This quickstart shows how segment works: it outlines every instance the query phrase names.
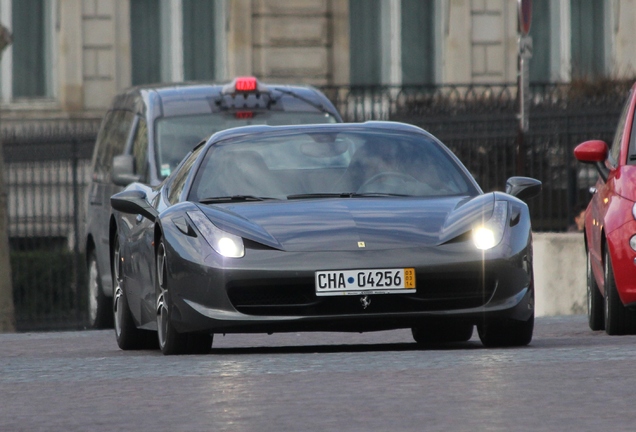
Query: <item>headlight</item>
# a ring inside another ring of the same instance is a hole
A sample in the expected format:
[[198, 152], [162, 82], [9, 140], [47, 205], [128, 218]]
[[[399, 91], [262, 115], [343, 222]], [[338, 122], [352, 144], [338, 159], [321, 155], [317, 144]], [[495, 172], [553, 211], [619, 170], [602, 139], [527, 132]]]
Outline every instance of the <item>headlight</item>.
[[636, 218], [636, 203], [635, 203], [632, 208], [632, 214], [635, 220]]
[[217, 253], [225, 257], [232, 258], [239, 258], [244, 256], [244, 245], [241, 237], [223, 231], [218, 228], [200, 211], [188, 211], [187, 213], [190, 218], [203, 237]]
[[505, 201], [496, 201], [491, 218], [482, 225], [473, 229], [473, 240], [476, 247], [481, 250], [487, 250], [492, 248], [501, 242], [507, 222], [508, 216], [508, 203]]

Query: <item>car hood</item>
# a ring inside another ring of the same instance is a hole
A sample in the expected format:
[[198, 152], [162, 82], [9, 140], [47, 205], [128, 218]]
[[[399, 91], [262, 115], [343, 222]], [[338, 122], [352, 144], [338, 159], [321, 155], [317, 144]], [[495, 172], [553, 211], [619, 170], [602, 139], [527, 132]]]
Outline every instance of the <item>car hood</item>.
[[288, 251], [340, 251], [365, 249], [369, 251], [410, 247], [436, 246], [453, 240], [470, 230], [475, 224], [491, 217], [494, 201], [494, 194], [485, 194], [474, 197], [414, 198], [351, 198], [248, 202], [221, 204], [199, 205], [201, 209], [215, 225], [226, 231], [273, 248]]

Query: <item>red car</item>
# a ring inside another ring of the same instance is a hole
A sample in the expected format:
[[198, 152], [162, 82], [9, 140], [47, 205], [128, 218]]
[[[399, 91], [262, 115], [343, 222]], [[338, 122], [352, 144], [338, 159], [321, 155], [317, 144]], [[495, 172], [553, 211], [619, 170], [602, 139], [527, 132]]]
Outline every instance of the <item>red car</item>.
[[576, 147], [574, 151], [575, 157], [582, 162], [595, 164], [599, 175], [596, 185], [590, 191], [594, 194], [586, 211], [585, 224], [585, 238], [587, 254], [587, 295], [589, 326], [593, 330], [605, 330], [609, 335], [636, 334], [636, 127], [635, 123], [636, 95], [636, 83], [632, 88], [618, 123], [613, 142], [609, 145], [603, 141], [597, 140], [586, 141]]

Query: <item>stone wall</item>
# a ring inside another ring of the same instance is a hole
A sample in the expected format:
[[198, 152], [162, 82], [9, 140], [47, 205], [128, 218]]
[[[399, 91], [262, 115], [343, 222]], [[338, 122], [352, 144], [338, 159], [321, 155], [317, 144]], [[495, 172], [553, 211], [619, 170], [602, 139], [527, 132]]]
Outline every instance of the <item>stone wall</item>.
[[129, 86], [131, 81], [130, 64], [130, 57], [129, 4], [128, 0], [82, 0], [82, 62], [84, 98], [84, 109], [103, 109], [109, 105], [114, 95], [120, 90]]
[[534, 269], [536, 296], [536, 308], [535, 312], [537, 316], [545, 316], [583, 314], [587, 313], [586, 296], [586, 259], [583, 233], [533, 233], [534, 259]]

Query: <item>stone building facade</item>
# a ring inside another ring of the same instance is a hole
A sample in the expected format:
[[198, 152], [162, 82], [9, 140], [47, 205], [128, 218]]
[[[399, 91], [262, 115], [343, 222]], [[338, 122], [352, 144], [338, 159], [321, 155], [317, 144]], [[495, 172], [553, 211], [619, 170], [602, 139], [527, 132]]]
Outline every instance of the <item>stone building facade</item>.
[[[5, 52], [0, 65], [0, 99], [4, 126], [26, 121], [99, 119], [116, 91], [138, 84], [202, 79], [224, 81], [238, 75], [254, 75], [265, 81], [335, 85], [511, 83], [517, 79], [518, 28], [518, 0], [89, 0], [0, 0], [0, 21], [13, 31], [15, 41]], [[530, 67], [533, 81], [562, 82], [578, 77], [608, 76], [631, 77], [636, 70], [636, 39], [632, 37], [636, 13], [636, 0], [534, 0], [533, 26], [534, 54]]]

